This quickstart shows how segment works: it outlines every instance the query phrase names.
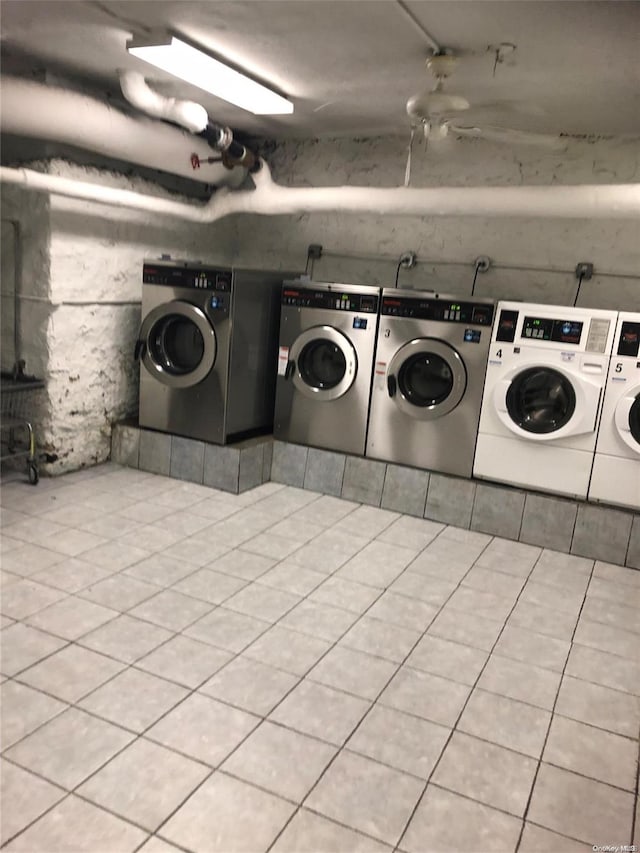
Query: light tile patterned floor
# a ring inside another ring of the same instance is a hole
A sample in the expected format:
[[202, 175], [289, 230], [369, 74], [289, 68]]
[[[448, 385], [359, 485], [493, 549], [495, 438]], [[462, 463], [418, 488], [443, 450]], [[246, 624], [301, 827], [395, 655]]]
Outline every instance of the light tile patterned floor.
[[595, 845], [639, 844], [637, 800], [640, 702], [640, 573], [270, 483], [238, 497], [109, 464], [32, 486], [13, 482], [3, 486], [2, 657], [2, 841], [7, 851], [111, 853], [185, 851], [197, 853], [318, 853], [484, 851], [588, 851]]

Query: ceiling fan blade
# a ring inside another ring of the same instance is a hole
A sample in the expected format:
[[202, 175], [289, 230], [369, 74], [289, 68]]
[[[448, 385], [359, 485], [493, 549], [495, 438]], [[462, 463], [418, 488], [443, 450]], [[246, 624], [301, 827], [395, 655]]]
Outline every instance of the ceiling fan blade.
[[491, 126], [460, 126], [449, 123], [449, 128], [451, 132], [459, 136], [481, 138], [502, 143], [522, 144], [560, 151], [566, 149], [566, 141], [556, 135], [522, 131], [514, 129]]
[[500, 99], [491, 101], [480, 101], [472, 103], [469, 112], [474, 115], [477, 113], [517, 115], [537, 117], [543, 117], [548, 116], [548, 110], [538, 103], [531, 103], [516, 99]]

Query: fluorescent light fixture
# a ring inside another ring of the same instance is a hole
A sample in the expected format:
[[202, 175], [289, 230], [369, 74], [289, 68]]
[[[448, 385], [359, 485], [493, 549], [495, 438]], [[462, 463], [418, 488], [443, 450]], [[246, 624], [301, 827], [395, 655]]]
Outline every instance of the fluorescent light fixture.
[[258, 115], [292, 114], [294, 109], [293, 104], [285, 98], [241, 73], [175, 37], [159, 38], [154, 44], [144, 44], [134, 41], [128, 43], [127, 48], [130, 53], [146, 62], [241, 108]]

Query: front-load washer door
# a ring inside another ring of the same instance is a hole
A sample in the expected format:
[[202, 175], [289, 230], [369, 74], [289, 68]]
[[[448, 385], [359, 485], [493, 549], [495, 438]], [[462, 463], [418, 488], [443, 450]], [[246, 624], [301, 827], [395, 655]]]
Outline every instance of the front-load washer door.
[[357, 375], [357, 357], [354, 347], [346, 336], [332, 326], [322, 325], [308, 329], [298, 336], [289, 351], [289, 362], [293, 369], [293, 383], [298, 392], [308, 398], [321, 401], [331, 401], [343, 396], [351, 387]]
[[631, 390], [631, 392], [620, 399], [616, 407], [615, 414], [615, 424], [619, 434], [623, 441], [633, 450], [640, 455], [640, 386]]
[[497, 413], [504, 425], [513, 433], [528, 440], [537, 441], [552, 440], [595, 431], [602, 392], [602, 386], [582, 376], [572, 375], [554, 367], [542, 364], [516, 369], [496, 386], [494, 396]]
[[143, 323], [140, 335], [143, 346], [142, 361], [145, 367], [153, 377], [167, 386], [175, 388], [185, 388], [196, 385], [207, 376], [215, 364], [217, 348], [215, 331], [202, 309], [187, 302], [174, 301], [157, 307], [147, 315]]
[[467, 376], [465, 366], [458, 352], [448, 344], [437, 339], [419, 338], [404, 344], [395, 354], [389, 364], [386, 377], [388, 394], [402, 412], [418, 420], [434, 420], [452, 411], [462, 400], [467, 384]]

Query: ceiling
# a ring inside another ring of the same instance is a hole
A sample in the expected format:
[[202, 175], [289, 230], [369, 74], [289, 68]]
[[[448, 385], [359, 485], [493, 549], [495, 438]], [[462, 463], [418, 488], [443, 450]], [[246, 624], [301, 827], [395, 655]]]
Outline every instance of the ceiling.
[[[640, 136], [640, 3], [621, 0], [588, 1], [468, 0], [404, 0], [253, 0], [154, 2], [95, 0], [29, 0], [2, 0], [2, 70], [36, 75], [45, 71], [113, 97], [118, 94], [117, 69], [139, 70], [162, 93], [199, 100], [214, 120], [230, 125], [234, 130], [276, 139], [295, 137], [362, 136], [403, 133], [409, 128], [404, 106], [409, 96], [433, 84], [423, 68], [431, 47], [423, 29], [442, 47], [454, 49], [463, 58], [445, 90], [463, 95], [473, 104], [463, 123], [485, 123], [547, 133]], [[288, 96], [296, 106], [292, 116], [256, 117], [158, 71], [126, 53], [126, 41], [134, 35], [144, 35], [157, 28], [172, 31], [230, 61]], [[516, 44], [516, 50], [494, 68], [495, 54], [486, 48], [504, 42]]]

